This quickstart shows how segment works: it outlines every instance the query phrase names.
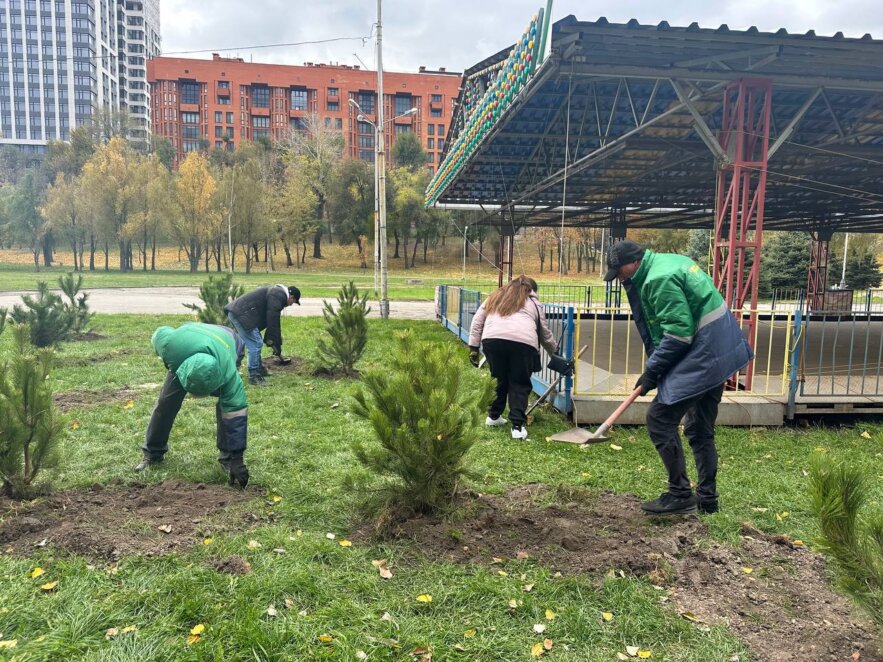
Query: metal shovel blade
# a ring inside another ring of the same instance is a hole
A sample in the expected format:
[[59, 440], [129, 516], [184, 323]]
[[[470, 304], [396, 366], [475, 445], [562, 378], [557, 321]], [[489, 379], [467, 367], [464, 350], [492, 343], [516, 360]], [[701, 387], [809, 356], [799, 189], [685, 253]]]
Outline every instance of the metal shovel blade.
[[293, 360], [289, 357], [280, 356], [276, 356], [277, 364], [282, 365], [289, 365], [292, 361]]
[[579, 427], [575, 427], [571, 429], [551, 435], [550, 440], [555, 441], [577, 444], [584, 444], [596, 441], [603, 441], [607, 437], [594, 439], [592, 434], [589, 430]]

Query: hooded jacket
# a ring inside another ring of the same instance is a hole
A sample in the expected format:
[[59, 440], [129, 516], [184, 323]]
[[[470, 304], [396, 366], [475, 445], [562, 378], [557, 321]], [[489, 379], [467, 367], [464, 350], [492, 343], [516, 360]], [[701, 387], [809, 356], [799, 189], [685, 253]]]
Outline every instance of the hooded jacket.
[[723, 383], [732, 375], [746, 366], [753, 355], [737, 321], [708, 275], [687, 257], [675, 254], [657, 254], [647, 249], [638, 270], [626, 284], [633, 313], [648, 354], [645, 370], [658, 378], [658, 402], [672, 404], [700, 394]]
[[281, 286], [268, 286], [259, 288], [240, 297], [225, 306], [224, 311], [233, 314], [237, 321], [246, 331], [254, 329], [261, 331], [265, 329], [264, 343], [281, 351], [282, 342], [280, 318], [282, 310], [288, 306], [288, 292]]
[[223, 426], [231, 450], [245, 450], [247, 438], [247, 401], [242, 380], [238, 371], [238, 365], [242, 358], [243, 350], [242, 342], [232, 330], [226, 327], [199, 323], [188, 323], [176, 329], [166, 326], [158, 327], [151, 338], [152, 346], [169, 371], [174, 372], [184, 390], [195, 396], [217, 396]]

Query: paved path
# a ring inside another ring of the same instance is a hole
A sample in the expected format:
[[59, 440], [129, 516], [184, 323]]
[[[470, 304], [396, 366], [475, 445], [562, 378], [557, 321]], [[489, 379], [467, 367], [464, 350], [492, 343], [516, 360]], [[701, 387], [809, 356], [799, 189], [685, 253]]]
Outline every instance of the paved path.
[[[89, 295], [88, 302], [91, 310], [98, 313], [187, 314], [191, 312], [181, 304], [188, 303], [200, 304], [197, 287], [158, 287], [156, 288], [110, 288], [84, 289]], [[396, 319], [421, 320], [435, 320], [435, 304], [430, 301], [391, 301], [390, 306], [390, 317]], [[323, 306], [323, 298], [301, 298], [301, 306], [294, 305], [284, 309], [283, 314], [287, 316], [320, 316]], [[10, 308], [21, 301], [20, 293], [0, 293], [0, 307]], [[378, 303], [370, 301], [371, 309], [370, 317], [379, 317]]]

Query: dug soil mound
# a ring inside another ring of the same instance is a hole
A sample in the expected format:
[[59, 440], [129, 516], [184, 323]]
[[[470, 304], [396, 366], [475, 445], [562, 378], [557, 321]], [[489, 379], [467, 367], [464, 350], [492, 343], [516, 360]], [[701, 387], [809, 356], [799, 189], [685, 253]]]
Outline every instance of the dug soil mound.
[[135, 390], [128, 386], [117, 389], [101, 391], [97, 390], [79, 390], [57, 393], [53, 394], [53, 399], [56, 406], [61, 412], [67, 412], [93, 406], [118, 403], [126, 403], [143, 395], [143, 391]]
[[169, 553], [191, 545], [221, 531], [244, 529], [243, 517], [230, 508], [259, 496], [260, 488], [241, 491], [220, 485], [196, 484], [183, 481], [168, 481], [157, 485], [138, 484], [101, 486], [63, 492], [29, 502], [0, 501], [0, 547], [8, 553], [31, 555], [39, 547], [50, 547], [63, 552], [84, 556], [88, 558], [114, 561], [125, 555], [153, 556]]
[[489, 565], [515, 559], [529, 559], [563, 574], [585, 574], [600, 578], [612, 573], [645, 577], [665, 590], [662, 600], [701, 628], [723, 623], [749, 647], [758, 660], [777, 662], [781, 660], [883, 660], [872, 627], [851, 607], [847, 599], [832, 591], [823, 557], [785, 537], [766, 535], [747, 525], [742, 529], [742, 546], [736, 549], [708, 540], [706, 526], [696, 515], [653, 519], [641, 514], [638, 497], [605, 492], [594, 493], [526, 484], [501, 495], [479, 495], [467, 505], [467, 516], [455, 522], [426, 517], [410, 518], [391, 527], [394, 538], [413, 541], [420, 550], [434, 559], [457, 563]]

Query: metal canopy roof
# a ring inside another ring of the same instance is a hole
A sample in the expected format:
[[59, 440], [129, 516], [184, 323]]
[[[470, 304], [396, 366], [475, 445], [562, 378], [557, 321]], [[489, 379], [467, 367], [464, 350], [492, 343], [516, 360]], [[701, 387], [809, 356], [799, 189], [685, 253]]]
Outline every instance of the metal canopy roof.
[[[754, 28], [743, 31], [667, 25], [613, 24], [606, 21], [579, 22], [571, 15], [552, 25], [551, 53], [451, 178], [429, 201], [501, 205], [523, 225], [560, 225], [603, 225], [624, 212], [629, 227], [712, 227], [716, 162], [728, 159], [715, 139], [722, 121], [723, 90], [729, 81], [750, 77], [772, 80], [772, 114], [764, 227], [768, 229], [834, 229], [873, 232], [883, 231], [883, 41], [870, 38], [819, 37], [814, 34], [763, 33]], [[510, 52], [508, 48], [465, 71], [464, 88], [487, 74]], [[467, 119], [457, 115], [448, 138], [449, 150]]]

